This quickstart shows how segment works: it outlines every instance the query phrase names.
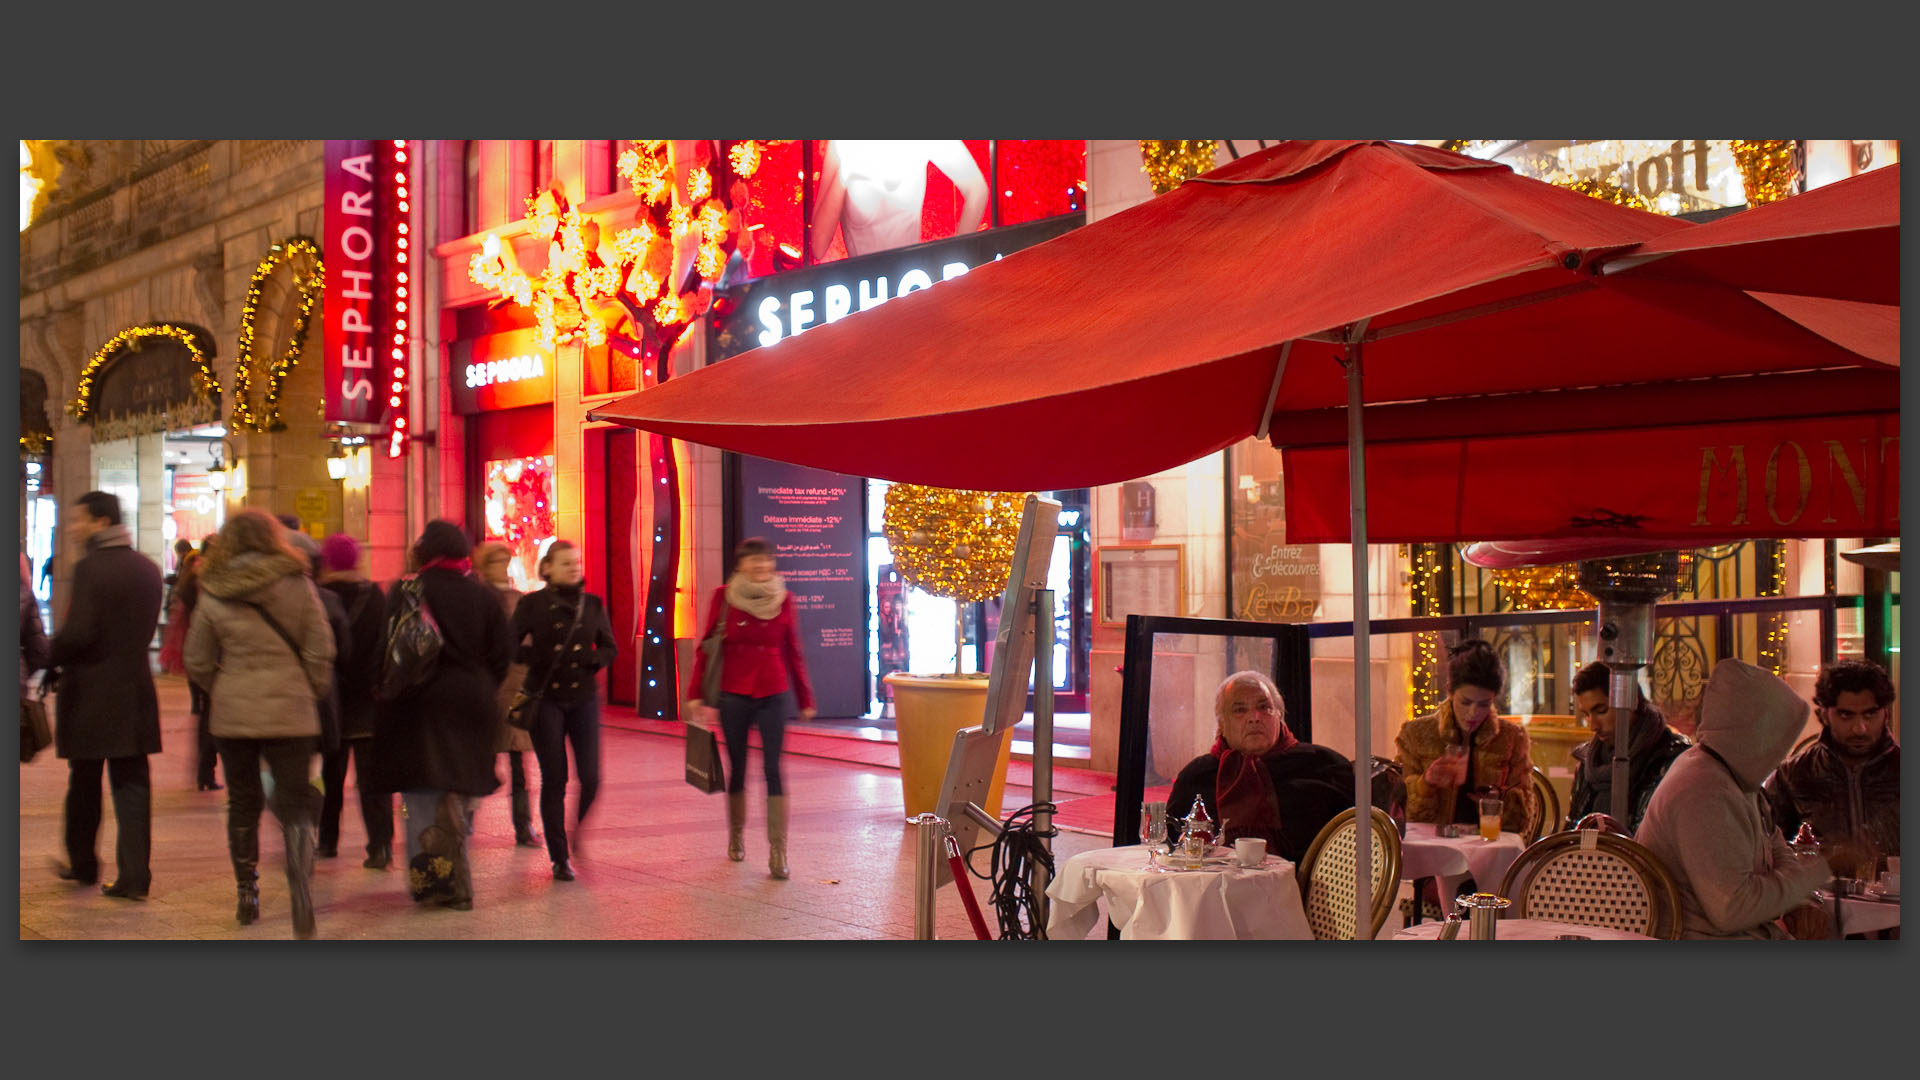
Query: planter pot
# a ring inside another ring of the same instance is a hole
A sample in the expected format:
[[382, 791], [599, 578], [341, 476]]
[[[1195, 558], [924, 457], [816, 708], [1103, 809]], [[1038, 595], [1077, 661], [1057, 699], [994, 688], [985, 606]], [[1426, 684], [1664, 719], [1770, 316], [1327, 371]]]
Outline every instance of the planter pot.
[[[938, 804], [956, 732], [982, 724], [989, 682], [987, 675], [937, 676], [892, 673], [883, 679], [893, 690], [905, 814], [909, 820], [922, 813], [945, 814]], [[986, 803], [981, 807], [991, 816], [999, 819], [1011, 744], [1011, 729], [1000, 733], [1000, 747]]]

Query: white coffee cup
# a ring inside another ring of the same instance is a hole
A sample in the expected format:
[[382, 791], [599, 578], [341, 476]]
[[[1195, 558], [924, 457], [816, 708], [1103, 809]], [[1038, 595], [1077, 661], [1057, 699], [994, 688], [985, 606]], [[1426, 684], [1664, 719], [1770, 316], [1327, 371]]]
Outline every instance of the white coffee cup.
[[1258, 837], [1243, 837], [1235, 841], [1235, 855], [1240, 866], [1251, 868], [1259, 867], [1264, 863], [1266, 856], [1266, 840]]

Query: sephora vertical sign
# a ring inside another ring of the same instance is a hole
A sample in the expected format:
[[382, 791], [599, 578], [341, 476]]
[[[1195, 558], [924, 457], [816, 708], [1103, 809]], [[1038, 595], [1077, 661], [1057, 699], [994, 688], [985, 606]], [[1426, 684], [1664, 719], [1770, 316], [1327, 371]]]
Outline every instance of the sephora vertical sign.
[[325, 271], [323, 361], [326, 420], [378, 424], [386, 418], [389, 396], [379, 390], [385, 383], [379, 362], [383, 315], [393, 307], [381, 253], [387, 215], [393, 213], [381, 196], [385, 186], [376, 181], [376, 143], [370, 140], [328, 140], [325, 145], [324, 203], [322, 248]]
[[755, 458], [742, 458], [740, 471], [741, 535], [762, 537], [774, 545], [779, 571], [795, 601], [804, 656], [819, 713], [822, 717], [851, 717], [865, 714], [869, 700], [862, 479], [816, 469]]

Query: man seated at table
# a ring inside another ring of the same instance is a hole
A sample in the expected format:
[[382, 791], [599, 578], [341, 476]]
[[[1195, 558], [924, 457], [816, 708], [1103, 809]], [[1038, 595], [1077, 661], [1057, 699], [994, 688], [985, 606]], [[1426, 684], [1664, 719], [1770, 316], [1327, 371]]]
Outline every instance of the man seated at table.
[[1529, 738], [1524, 727], [1498, 717], [1494, 703], [1505, 688], [1506, 673], [1489, 642], [1474, 639], [1454, 648], [1448, 664], [1449, 692], [1436, 712], [1403, 724], [1396, 741], [1408, 794], [1407, 820], [1441, 825], [1450, 823], [1477, 825], [1479, 818], [1476, 790], [1502, 799], [1501, 830], [1525, 834], [1533, 805]]
[[1822, 842], [1851, 841], [1867, 849], [1863, 857], [1875, 860], [1871, 875], [1863, 868], [1840, 868], [1842, 875], [1876, 878], [1886, 856], [1899, 856], [1899, 746], [1888, 726], [1896, 691], [1887, 671], [1871, 661], [1851, 658], [1825, 667], [1817, 678], [1813, 698], [1821, 728], [1819, 738], [1782, 764], [1764, 786], [1775, 824], [1788, 836], [1796, 832], [1801, 822], [1809, 822]]
[[1240, 671], [1226, 677], [1216, 692], [1217, 737], [1211, 750], [1190, 762], [1175, 779], [1167, 802], [1171, 840], [1178, 840], [1181, 823], [1198, 794], [1212, 819], [1224, 823], [1224, 835], [1215, 841], [1229, 846], [1243, 836], [1266, 839], [1269, 853], [1297, 864], [1326, 822], [1355, 803], [1353, 762], [1337, 752], [1296, 738], [1286, 724], [1281, 696], [1271, 680], [1256, 671]]
[[1800, 912], [1838, 867], [1852, 866], [1856, 850], [1843, 841], [1825, 846], [1822, 859], [1797, 856], [1763, 808], [1762, 783], [1787, 753], [1805, 724], [1808, 706], [1783, 680], [1744, 661], [1729, 659], [1717, 663], [1702, 697], [1695, 745], [1680, 755], [1656, 790], [1634, 838], [1660, 858], [1679, 889], [1683, 937], [1691, 939], [1778, 939], [1790, 936], [1774, 921]]
[[[1573, 829], [1588, 813], [1611, 813], [1615, 719], [1609, 697], [1610, 669], [1603, 663], [1593, 662], [1576, 673], [1573, 684], [1575, 714], [1594, 732], [1592, 739], [1572, 750], [1575, 767], [1569, 811], [1564, 828]], [[1630, 739], [1628, 829], [1637, 828], [1656, 787], [1674, 762], [1690, 745], [1686, 738], [1668, 726], [1662, 713], [1641, 693], [1632, 720]]]

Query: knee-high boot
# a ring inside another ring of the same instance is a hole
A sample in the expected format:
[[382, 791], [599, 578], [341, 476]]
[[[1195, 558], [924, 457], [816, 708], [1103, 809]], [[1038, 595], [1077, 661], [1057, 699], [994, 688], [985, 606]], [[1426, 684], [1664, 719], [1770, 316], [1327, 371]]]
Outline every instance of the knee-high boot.
[[783, 795], [770, 795], [767, 799], [767, 825], [770, 848], [769, 867], [772, 876], [777, 879], [785, 879], [789, 877], [786, 847], [788, 832], [788, 806], [787, 797]]
[[245, 824], [236, 823], [230, 819], [228, 825], [229, 847], [237, 884], [238, 904], [236, 918], [243, 927], [257, 920], [259, 916], [258, 878], [257, 874], [259, 826], [257, 821]]
[[522, 847], [539, 847], [540, 843], [531, 827], [532, 811], [529, 791], [524, 788], [511, 792], [512, 819], [515, 832], [516, 845]]
[[314, 865], [317, 828], [311, 822], [282, 825], [295, 938], [310, 939], [316, 931], [310, 888]]
[[730, 860], [738, 862], [744, 860], [744, 829], [747, 812], [747, 795], [743, 792], [727, 794], [727, 809], [729, 833], [728, 856]]

